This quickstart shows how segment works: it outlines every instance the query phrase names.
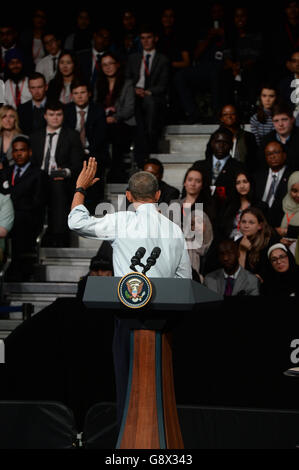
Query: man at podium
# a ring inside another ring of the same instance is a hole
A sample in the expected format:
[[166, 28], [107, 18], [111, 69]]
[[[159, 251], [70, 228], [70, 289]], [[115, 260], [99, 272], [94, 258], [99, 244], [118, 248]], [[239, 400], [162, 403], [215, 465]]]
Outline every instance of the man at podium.
[[[84, 237], [110, 241], [113, 248], [113, 265], [115, 277], [121, 277], [132, 271], [130, 267], [132, 255], [142, 246], [149, 255], [155, 247], [160, 248], [161, 253], [157, 262], [150, 270], [149, 277], [168, 278], [185, 278], [192, 279], [192, 273], [190, 261], [183, 233], [180, 227], [158, 212], [156, 205], [160, 197], [160, 193], [157, 179], [151, 173], [140, 171], [131, 177], [128, 184], [127, 199], [134, 205], [135, 211], [122, 211], [106, 215], [101, 218], [92, 217], [84, 205], [86, 190], [99, 180], [95, 177], [97, 166], [95, 158], [90, 158], [88, 164], [84, 162], [82, 170], [77, 180], [75, 192], [70, 213], [68, 219], [69, 228]], [[113, 348], [115, 366], [118, 420], [120, 421], [126, 394], [129, 365], [129, 331], [122, 321], [117, 319], [116, 323]]]

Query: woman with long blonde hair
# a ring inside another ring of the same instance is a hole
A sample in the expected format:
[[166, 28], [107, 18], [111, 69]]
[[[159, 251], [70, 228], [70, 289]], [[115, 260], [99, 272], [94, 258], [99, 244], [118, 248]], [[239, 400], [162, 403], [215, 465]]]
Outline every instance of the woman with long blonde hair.
[[22, 133], [19, 124], [19, 120], [17, 111], [13, 107], [9, 105], [5, 105], [0, 108], [0, 169], [6, 166], [12, 165], [14, 162], [12, 158], [12, 142], [14, 138]]

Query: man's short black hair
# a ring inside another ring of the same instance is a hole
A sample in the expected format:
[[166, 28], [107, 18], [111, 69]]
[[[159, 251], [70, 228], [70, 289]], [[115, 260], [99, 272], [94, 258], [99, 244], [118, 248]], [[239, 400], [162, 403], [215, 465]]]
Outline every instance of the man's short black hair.
[[113, 267], [112, 262], [110, 259], [101, 257], [102, 258], [100, 258], [96, 256], [91, 259], [89, 269], [91, 271], [97, 271], [101, 270], [104, 271], [108, 271], [108, 270], [113, 272]]
[[293, 118], [293, 107], [287, 103], [285, 102], [279, 102], [281, 103], [274, 104], [272, 110], [272, 118], [277, 115], [284, 114], [286, 114], [288, 117]]
[[163, 165], [158, 159], [154, 158], [149, 158], [149, 159], [145, 161], [144, 166], [145, 168], [145, 165], [150, 164], [155, 165], [159, 167], [159, 171], [162, 177], [164, 172], [164, 167]]
[[30, 74], [29, 74], [28, 78], [28, 82], [32, 80], [42, 79], [46, 85], [46, 80], [44, 75], [42, 73], [38, 72], [34, 72]]
[[233, 140], [233, 133], [227, 128], [223, 126], [220, 126], [212, 135], [212, 139], [210, 140], [214, 140], [215, 139], [217, 135], [221, 134], [225, 134], [226, 135], [232, 140]]
[[47, 30], [49, 31], [45, 31], [42, 35], [42, 41], [44, 41], [45, 36], [52, 35], [50, 36], [54, 36], [57, 41], [59, 41], [61, 39], [57, 33], [58, 32], [51, 31], [53, 30]]
[[156, 193], [159, 189], [159, 185], [158, 181], [154, 175], [148, 172], [144, 171], [139, 171], [132, 175], [129, 181], [128, 185], [128, 189], [136, 201], [144, 201], [149, 200], [154, 198]]
[[142, 24], [139, 29], [140, 36], [142, 34], [149, 34], [151, 33], [155, 35], [157, 34], [157, 29], [153, 26], [155, 25], [147, 24]]
[[56, 111], [62, 110], [64, 113], [64, 105], [59, 101], [47, 101], [45, 107], [45, 112], [46, 114], [47, 110]]
[[24, 135], [20, 135], [16, 137], [15, 137], [12, 142], [12, 146], [16, 143], [20, 142], [25, 143], [28, 147], [29, 150], [31, 147], [31, 145], [29, 137], [28, 137]]
[[75, 89], [79, 87], [86, 87], [88, 92], [91, 92], [91, 89], [89, 83], [87, 81], [79, 79], [74, 79], [76, 80], [72, 81], [70, 88], [71, 92]]

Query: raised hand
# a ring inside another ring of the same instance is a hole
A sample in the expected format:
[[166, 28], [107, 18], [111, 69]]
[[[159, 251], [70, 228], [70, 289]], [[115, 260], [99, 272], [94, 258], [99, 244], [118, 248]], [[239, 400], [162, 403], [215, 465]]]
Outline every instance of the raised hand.
[[92, 186], [98, 181], [101, 179], [99, 178], [95, 178], [96, 173], [97, 169], [97, 163], [95, 158], [94, 157], [90, 157], [88, 161], [88, 164], [85, 160], [83, 163], [83, 167], [81, 172], [78, 177], [76, 184], [76, 188], [81, 187], [84, 189], [86, 189]]

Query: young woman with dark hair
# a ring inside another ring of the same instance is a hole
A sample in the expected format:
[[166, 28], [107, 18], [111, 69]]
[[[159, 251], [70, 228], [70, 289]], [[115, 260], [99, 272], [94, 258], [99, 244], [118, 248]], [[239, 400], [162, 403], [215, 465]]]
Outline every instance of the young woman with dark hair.
[[259, 97], [259, 104], [256, 112], [250, 119], [250, 125], [251, 131], [254, 135], [258, 146], [260, 145], [263, 137], [274, 129], [274, 126], [272, 120], [272, 109], [273, 105], [277, 102], [277, 90], [273, 85], [269, 84], [263, 84], [260, 90]]
[[112, 167], [110, 177], [110, 181], [119, 182], [126, 181], [127, 177], [124, 171], [125, 169], [123, 158], [124, 154], [128, 151], [133, 139], [134, 131], [136, 123], [134, 114], [135, 110], [135, 94], [133, 85], [131, 81], [126, 79], [124, 73], [123, 68], [117, 56], [109, 52], [102, 55], [100, 63], [101, 67], [99, 74], [97, 85], [97, 101], [104, 106], [108, 131], [108, 139], [112, 146]]
[[60, 55], [58, 61], [57, 71], [55, 77], [50, 81], [48, 89], [47, 96], [49, 101], [55, 101], [60, 100], [64, 105], [72, 101], [71, 84], [76, 80], [81, 80], [81, 74], [79, 66], [76, 55], [71, 51], [64, 50]]

